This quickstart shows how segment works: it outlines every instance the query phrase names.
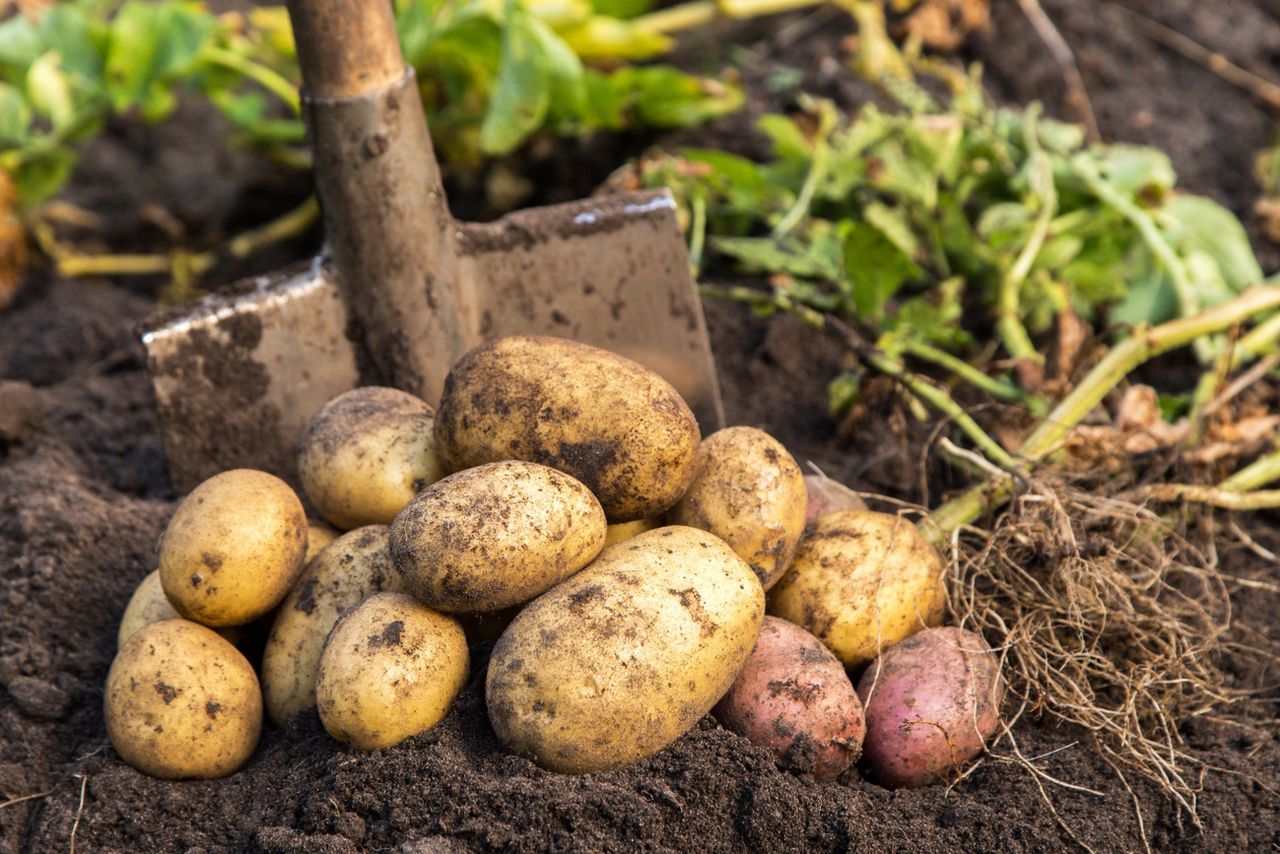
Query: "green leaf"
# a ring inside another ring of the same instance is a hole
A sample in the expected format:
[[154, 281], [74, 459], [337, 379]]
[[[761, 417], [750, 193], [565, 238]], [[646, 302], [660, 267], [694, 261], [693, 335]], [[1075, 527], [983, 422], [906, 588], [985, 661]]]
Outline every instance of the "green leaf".
[[670, 66], [624, 67], [609, 76], [610, 83], [623, 93], [633, 120], [638, 123], [658, 127], [684, 127], [699, 124], [709, 119], [735, 111], [743, 104], [743, 93], [738, 87], [690, 76]]
[[777, 240], [771, 237], [717, 237], [712, 239], [711, 244], [717, 251], [735, 258], [747, 269], [754, 272], [781, 273], [803, 278], [817, 278], [831, 280], [839, 278], [840, 271], [834, 259], [826, 257], [792, 238]]
[[576, 26], [591, 18], [594, 10], [591, 3], [586, 0], [522, 0], [523, 7], [538, 21], [555, 30], [560, 30]]
[[26, 69], [36, 60], [45, 49], [44, 39], [38, 34], [35, 26], [25, 15], [17, 14], [0, 23], [0, 66], [14, 70]]
[[875, 227], [866, 223], [852, 223], [845, 238], [844, 247], [845, 272], [850, 285], [853, 307], [860, 318], [872, 322], [878, 322], [883, 319], [886, 304], [905, 282], [923, 274], [918, 266]]
[[60, 56], [55, 50], [42, 55], [29, 69], [26, 80], [26, 87], [31, 105], [37, 113], [49, 119], [55, 131], [71, 125], [75, 117], [75, 106], [69, 81], [60, 66]]
[[1209, 198], [1193, 195], [1177, 195], [1164, 206], [1163, 214], [1176, 222], [1177, 227], [1173, 236], [1178, 245], [1188, 251], [1200, 251], [1210, 256], [1221, 270], [1221, 276], [1227, 288], [1232, 292], [1237, 292], [1262, 281], [1263, 273], [1254, 254], [1243, 226], [1233, 213]]
[[757, 119], [757, 126], [772, 141], [774, 157], [781, 159], [810, 159], [813, 155], [813, 144], [800, 129], [794, 120], [787, 116], [779, 114], [766, 114]]
[[30, 110], [20, 91], [11, 85], [0, 82], [0, 146], [19, 148], [27, 141], [31, 115]]
[[540, 57], [538, 61], [546, 78], [549, 91], [549, 113], [561, 119], [575, 119], [581, 114], [586, 96], [583, 65], [580, 59], [568, 45], [545, 24], [531, 17], [527, 19], [528, 34], [535, 44]]
[[23, 161], [12, 175], [22, 210], [30, 210], [60, 190], [68, 179], [77, 160], [76, 155], [68, 148], [59, 147], [44, 151], [40, 156]]
[[193, 66], [214, 29], [214, 19], [194, 4], [170, 1], [161, 3], [127, 2], [112, 22], [105, 66], [106, 84], [113, 108], [119, 112], [140, 105], [146, 117], [153, 120], [161, 117], [171, 109], [175, 101], [169, 85], [172, 79]]
[[1166, 273], [1153, 266], [1147, 273], [1131, 282], [1123, 299], [1109, 311], [1110, 322], [1134, 325], [1142, 323], [1158, 324], [1178, 316], [1179, 303], [1172, 282]]
[[500, 61], [495, 85], [481, 129], [481, 148], [487, 154], [499, 154], [511, 151], [543, 124], [551, 99], [551, 85], [542, 62], [539, 40], [533, 31], [532, 18], [520, 7], [508, 1], [508, 14], [502, 30]]
[[1174, 186], [1177, 177], [1167, 154], [1153, 148], [1122, 144], [1112, 144], [1094, 149], [1099, 171], [1105, 180], [1119, 191], [1127, 195], [1135, 196], [1142, 192], [1164, 193]]
[[600, 15], [626, 19], [632, 18], [650, 11], [654, 4], [654, 0], [592, 0], [591, 4], [595, 12]]
[[1076, 235], [1065, 234], [1051, 238], [1045, 242], [1036, 257], [1035, 265], [1040, 268], [1048, 270], [1056, 270], [1067, 265], [1079, 255], [1084, 247], [1084, 240]]
[[828, 385], [828, 407], [830, 415], [835, 418], [841, 418], [858, 401], [861, 395], [861, 376], [848, 372], [844, 372], [832, 379]]
[[920, 257], [920, 244], [904, 211], [900, 208], [890, 207], [879, 202], [872, 202], [863, 207], [863, 215], [867, 222], [876, 228], [908, 258], [913, 259]]

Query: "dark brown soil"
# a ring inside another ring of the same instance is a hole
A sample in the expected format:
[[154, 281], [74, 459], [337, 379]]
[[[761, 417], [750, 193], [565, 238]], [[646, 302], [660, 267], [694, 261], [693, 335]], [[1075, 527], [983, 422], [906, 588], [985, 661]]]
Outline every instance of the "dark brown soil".
[[[130, 329], [152, 306], [148, 299], [105, 284], [35, 282], [0, 320], [0, 378], [31, 384], [0, 384], [0, 843], [0, 850], [65, 851], [74, 835], [77, 851], [260, 851], [288, 852], [514, 850], [760, 850], [1047, 851], [1070, 847], [1027, 771], [991, 758], [955, 789], [884, 790], [852, 772], [836, 783], [823, 784], [777, 769], [768, 755], [708, 719], [674, 746], [627, 770], [581, 778], [552, 775], [500, 750], [482, 707], [485, 642], [474, 644], [473, 678], [450, 716], [431, 733], [384, 752], [364, 754], [344, 750], [325, 736], [313, 711], [298, 715], [284, 731], [269, 730], [249, 767], [224, 781], [176, 783], [148, 779], [120, 762], [105, 740], [100, 700], [120, 614], [134, 584], [153, 568], [156, 538], [176, 503], [165, 472], [142, 356]], [[1077, 49], [1104, 131], [1110, 137], [1152, 142], [1173, 152], [1185, 187], [1217, 196], [1243, 214], [1257, 194], [1248, 172], [1254, 150], [1269, 140], [1271, 121], [1246, 94], [1107, 20], [1099, 0], [1045, 1], [1045, 6]], [[893, 430], [887, 412], [840, 439], [825, 412], [825, 382], [840, 365], [840, 350], [792, 320], [755, 320], [736, 306], [707, 304], [730, 422], [759, 425], [836, 477], [906, 498], [922, 498], [911, 455], [919, 441]], [[1132, 780], [1154, 851], [1267, 851], [1280, 846], [1280, 803], [1271, 789], [1280, 781], [1277, 670], [1232, 653], [1222, 663], [1234, 686], [1258, 689], [1267, 705], [1247, 723], [1197, 721], [1181, 733], [1208, 766], [1199, 803], [1204, 830], [1194, 829], [1148, 785]], [[1016, 730], [1021, 750], [1046, 772], [1101, 796], [1045, 783], [1063, 822], [1096, 851], [1140, 850], [1133, 800], [1113, 771], [1091, 750], [1087, 733], [1026, 720]], [[1280, 3], [1132, 2], [1256, 70], [1279, 77]], [[1057, 69], [1011, 3], [996, 3], [998, 31], [972, 47], [998, 91], [1012, 100], [1040, 96], [1062, 115]], [[774, 59], [806, 69], [806, 83], [850, 102], [866, 95], [826, 61], [844, 30], [829, 24]], [[1233, 596], [1238, 639], [1280, 655], [1280, 606], [1274, 593], [1244, 588]], [[1237, 575], [1278, 583], [1277, 568], [1243, 549], [1223, 548], [1224, 567]], [[1263, 546], [1280, 549], [1275, 515], [1239, 519]], [[132, 168], [109, 160], [119, 186]], [[1269, 270], [1278, 266], [1274, 252], [1260, 245]], [[1155, 120], [1133, 124], [1142, 109]]]

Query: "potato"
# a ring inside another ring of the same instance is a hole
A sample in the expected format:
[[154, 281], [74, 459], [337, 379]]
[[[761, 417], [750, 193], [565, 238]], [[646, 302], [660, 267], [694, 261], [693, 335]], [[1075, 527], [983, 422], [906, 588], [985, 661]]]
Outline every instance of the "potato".
[[606, 519], [598, 501], [584, 485], [560, 471], [530, 462], [506, 461], [464, 470], [445, 478], [411, 500], [390, 527], [390, 554], [404, 577], [406, 590], [428, 606], [451, 612], [490, 612], [528, 601], [585, 567], [601, 550], [606, 534]]
[[299, 445], [298, 468], [303, 490], [322, 517], [343, 531], [372, 524], [388, 524], [413, 496], [446, 474], [434, 451], [432, 407], [413, 395], [391, 388], [371, 386], [354, 389], [329, 401], [309, 419]]
[[321, 657], [316, 692], [319, 715], [326, 730], [337, 740], [358, 749], [371, 750], [392, 746], [411, 736], [426, 731], [445, 717], [469, 676], [469, 654], [463, 630], [455, 619], [436, 612], [401, 593], [377, 593], [345, 613], [328, 637]]
[[304, 559], [304, 565], [308, 563], [330, 543], [340, 536], [341, 532], [324, 523], [308, 519], [308, 534], [307, 547]]
[[873, 778], [890, 787], [916, 787], [942, 778], [985, 750], [986, 740], [996, 732], [1004, 689], [997, 658], [979, 635], [949, 626], [920, 632], [883, 653], [861, 677], [857, 690], [865, 705], [867, 725], [864, 760]]
[[940, 623], [945, 600], [942, 559], [908, 520], [897, 516], [867, 511], [845, 510], [823, 516], [814, 521], [801, 542], [791, 566], [770, 593], [768, 612], [801, 626], [819, 638], [848, 667], [858, 667], [915, 632]]
[[723, 695], [753, 647], [763, 616], [763, 590], [751, 569], [721, 540], [701, 530], [672, 526], [646, 532], [606, 550], [594, 563], [525, 607], [495, 645], [487, 671], [486, 696], [490, 719], [501, 742], [513, 751], [557, 772], [583, 773], [618, 769], [665, 748], [695, 725]]
[[[122, 647], [126, 640], [135, 632], [144, 626], [164, 620], [181, 619], [181, 615], [175, 610], [165, 595], [161, 584], [159, 570], [154, 570], [141, 581], [131, 597], [121, 620], [117, 638], [118, 648]], [[239, 635], [239, 627], [228, 627], [215, 630], [219, 634], [233, 644], [237, 642]]]
[[707, 437], [698, 449], [694, 483], [667, 516], [672, 523], [707, 530], [724, 540], [755, 571], [766, 591], [775, 583], [790, 562], [804, 529], [807, 496], [801, 470], [782, 444], [763, 431], [750, 427], [729, 427]]
[[855, 491], [823, 474], [819, 473], [803, 475], [808, 497], [805, 522], [812, 522], [820, 516], [841, 510], [868, 510], [865, 502]]
[[112, 746], [129, 765], [151, 776], [167, 779], [224, 777], [241, 767], [254, 752], [262, 727], [262, 698], [253, 668], [237, 649], [211, 629], [186, 620], [176, 619], [151, 623], [134, 632], [120, 649], [107, 676], [104, 705], [107, 733]]
[[607, 527], [604, 547], [606, 548], [660, 526], [659, 521], [652, 519], [641, 519], [636, 521], [612, 524]]
[[700, 435], [698, 425], [688, 406], [667, 381], [639, 364], [607, 351], [558, 338], [511, 336], [482, 345], [465, 354], [448, 374], [435, 424], [436, 449], [447, 467], [453, 471], [512, 458], [556, 467], [587, 485], [600, 501], [611, 523], [627, 522], [658, 515], [674, 505], [692, 482], [694, 458]]
[[862, 704], [840, 662], [813, 636], [801, 628], [776, 617], [766, 616], [754, 649], [726, 695], [715, 707], [715, 715], [725, 726], [749, 739], [752, 743], [771, 750], [783, 766], [811, 773], [818, 781], [835, 779], [856, 761], [861, 749], [865, 728]]
[[293, 714], [315, 704], [315, 686], [324, 640], [344, 611], [377, 592], [402, 590], [400, 575], [392, 562], [388, 546], [389, 532], [387, 526], [366, 526], [342, 535], [310, 562], [279, 610], [266, 643], [262, 666], [262, 680], [267, 714], [276, 725], [283, 727]]
[[160, 576], [165, 595], [182, 616], [211, 627], [243, 625], [272, 610], [286, 595], [302, 570], [307, 544], [307, 521], [300, 499], [282, 480], [265, 472], [239, 468], [213, 476], [196, 487], [180, 504], [162, 537], [159, 550]]

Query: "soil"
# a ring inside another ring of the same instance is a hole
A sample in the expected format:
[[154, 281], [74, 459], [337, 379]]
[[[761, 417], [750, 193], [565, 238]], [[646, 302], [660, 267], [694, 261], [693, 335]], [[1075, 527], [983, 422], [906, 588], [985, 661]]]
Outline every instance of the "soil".
[[[249, 767], [224, 781], [172, 783], [150, 779], [120, 763], [105, 739], [100, 700], [120, 614], [132, 589], [154, 566], [155, 541], [177, 502], [165, 472], [142, 354], [132, 329], [155, 305], [145, 287], [54, 281], [37, 275], [0, 322], [0, 782], [0, 851], [85, 851], [443, 852], [486, 849], [539, 850], [1058, 850], [1072, 845], [1027, 770], [992, 756], [956, 787], [890, 791], [863, 780], [855, 770], [829, 785], [780, 770], [766, 753], [707, 719], [667, 750], [622, 772], [576, 777], [554, 775], [501, 751], [482, 707], [485, 642], [473, 644], [473, 677], [454, 710], [438, 728], [393, 749], [369, 754], [346, 751], [326, 737], [313, 710], [298, 714], [284, 730], [267, 730]], [[1198, 802], [1203, 829], [1194, 828], [1148, 784], [1130, 778], [1133, 794], [1090, 746], [1088, 734], [1045, 721], [1024, 720], [1015, 731], [1021, 751], [1048, 774], [1081, 789], [1043, 783], [1063, 824], [1095, 851], [1139, 850], [1135, 795], [1154, 851], [1265, 851], [1280, 847], [1280, 739], [1273, 724], [1280, 710], [1276, 668], [1232, 651], [1221, 662], [1233, 686], [1258, 690], [1261, 704], [1241, 721], [1196, 720], [1180, 733], [1208, 770]], [[1111, 20], [1100, 0], [1045, 0], [1044, 6], [1076, 49], [1105, 136], [1161, 145], [1172, 154], [1184, 187], [1213, 195], [1245, 216], [1258, 194], [1248, 171], [1254, 152], [1270, 140], [1272, 121], [1249, 96]], [[730, 422], [759, 425], [838, 479], [913, 501], [926, 498], [915, 469], [919, 440], [884, 412], [851, 434], [841, 434], [825, 413], [825, 382], [841, 365], [840, 349], [787, 318], [760, 321], [734, 305], [706, 304]], [[1259, 73], [1279, 78], [1280, 2], [1130, 2]], [[982, 60], [996, 93], [1012, 102], [1039, 96], [1056, 114], [1071, 118], [1055, 64], [1012, 3], [996, 3], [994, 32], [971, 39], [963, 57]], [[830, 17], [800, 41], [779, 47], [784, 28], [754, 30], [772, 64], [804, 68], [804, 86], [854, 106], [869, 93], [838, 68], [838, 45], [849, 29]], [[77, 187], [135, 187], [128, 193], [80, 197], [113, 218], [113, 207], [172, 201], [173, 189], [156, 181], [148, 191], [146, 145], [130, 129], [111, 136], [116, 154], [87, 157]], [[1280, 657], [1276, 594], [1243, 587], [1233, 595], [1237, 639]], [[251, 209], [289, 205], [248, 170], [235, 189], [183, 215], [228, 229]], [[1222, 547], [1226, 571], [1275, 585], [1280, 572], [1244, 548]], [[1277, 516], [1261, 514], [1238, 518], [1261, 546], [1280, 550]], [[193, 164], [207, 176], [180, 191], [198, 196], [234, 167], [208, 155]], [[747, 137], [740, 122], [723, 122], [702, 138]], [[1280, 266], [1276, 248], [1254, 241], [1268, 271]], [[775, 105], [787, 95], [767, 92], [754, 100]], [[747, 64], [748, 84], [768, 69]]]

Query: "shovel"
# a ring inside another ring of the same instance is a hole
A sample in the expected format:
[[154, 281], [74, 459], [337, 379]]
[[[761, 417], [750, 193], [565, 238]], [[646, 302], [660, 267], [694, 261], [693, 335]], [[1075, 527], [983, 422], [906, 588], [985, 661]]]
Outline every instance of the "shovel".
[[512, 334], [552, 335], [620, 352], [664, 376], [688, 401], [705, 433], [723, 426], [723, 411], [705, 323], [671, 194], [665, 190], [614, 195], [516, 212], [490, 224], [462, 223], [450, 216], [415, 78], [400, 54], [390, 0], [292, 0], [288, 3], [304, 84], [302, 102], [314, 152], [315, 177], [330, 252], [308, 265], [237, 283], [189, 307], [159, 313], [148, 320], [142, 334], [173, 486], [183, 492], [220, 470], [252, 467], [295, 479], [295, 445], [309, 416], [330, 399], [361, 384], [389, 384], [437, 404], [448, 369], [466, 350], [489, 339]]

